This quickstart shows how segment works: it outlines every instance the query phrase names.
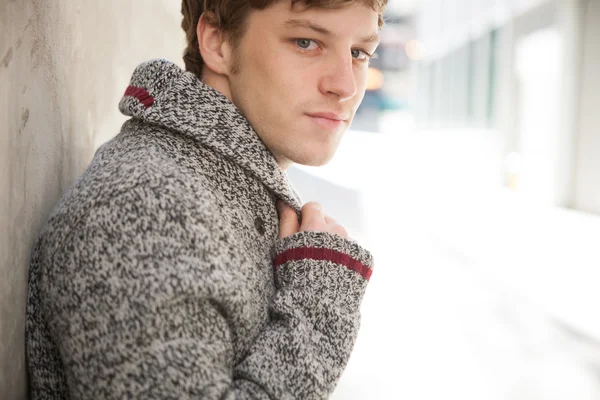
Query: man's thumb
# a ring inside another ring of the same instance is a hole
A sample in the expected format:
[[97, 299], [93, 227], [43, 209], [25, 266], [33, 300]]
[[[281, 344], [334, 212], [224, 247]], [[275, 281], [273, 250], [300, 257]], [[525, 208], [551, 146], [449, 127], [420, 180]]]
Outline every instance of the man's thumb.
[[298, 232], [299, 226], [298, 216], [294, 210], [282, 200], [277, 200], [277, 208], [279, 212], [280, 222], [280, 233], [279, 237], [282, 238], [292, 235]]

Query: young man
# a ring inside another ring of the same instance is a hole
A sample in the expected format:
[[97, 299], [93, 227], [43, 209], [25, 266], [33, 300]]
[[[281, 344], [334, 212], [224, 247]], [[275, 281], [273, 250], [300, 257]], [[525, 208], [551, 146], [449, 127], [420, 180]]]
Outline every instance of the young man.
[[348, 238], [345, 229], [325, 215], [317, 203], [302, 204], [286, 179], [285, 171], [291, 163], [323, 165], [332, 157], [364, 94], [369, 57], [375, 52], [385, 0], [184, 0], [182, 11], [189, 44], [185, 54], [186, 72], [166, 61], [152, 61], [137, 67], [119, 107], [130, 118], [115, 138], [100, 148], [85, 173], [64, 196], [38, 239], [31, 264], [27, 327], [28, 364], [32, 399], [105, 399], [128, 398], [161, 399], [323, 399], [332, 392], [350, 356], [359, 326], [359, 306], [374, 264], [368, 251]]

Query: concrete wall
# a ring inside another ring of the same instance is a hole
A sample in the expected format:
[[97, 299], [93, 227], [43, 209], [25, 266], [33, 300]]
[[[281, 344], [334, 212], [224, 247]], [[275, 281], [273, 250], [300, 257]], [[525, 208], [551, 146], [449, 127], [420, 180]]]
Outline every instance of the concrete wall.
[[179, 63], [185, 39], [179, 27], [179, 1], [140, 0], [120, 1], [65, 0], [58, 2], [35, 0], [0, 0], [0, 139], [0, 399], [25, 399], [24, 321], [27, 269], [31, 247], [38, 230], [61, 194], [88, 164], [97, 146], [117, 133], [124, 117], [119, 114], [117, 104], [136, 65], [150, 58], [166, 58]]

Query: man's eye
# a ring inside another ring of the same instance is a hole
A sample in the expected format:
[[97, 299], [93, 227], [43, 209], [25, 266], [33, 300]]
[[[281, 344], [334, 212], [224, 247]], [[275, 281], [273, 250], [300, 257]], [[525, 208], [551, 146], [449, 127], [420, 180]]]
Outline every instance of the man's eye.
[[359, 60], [366, 60], [371, 58], [371, 55], [362, 50], [361, 50], [356, 49], [352, 50], [352, 57]]
[[310, 50], [314, 49], [319, 46], [317, 44], [314, 40], [308, 39], [296, 39], [295, 41], [297, 46], [305, 50]]

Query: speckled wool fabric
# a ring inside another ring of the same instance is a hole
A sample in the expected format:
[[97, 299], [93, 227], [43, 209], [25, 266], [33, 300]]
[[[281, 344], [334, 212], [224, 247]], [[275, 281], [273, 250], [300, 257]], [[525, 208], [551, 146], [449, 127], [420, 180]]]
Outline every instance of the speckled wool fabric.
[[301, 232], [280, 240], [276, 199], [283, 199], [299, 212], [301, 201], [272, 155], [230, 100], [170, 62], [158, 59], [138, 66], [119, 108], [130, 117], [116, 137], [97, 151], [89, 167], [61, 199], [38, 239], [30, 265], [26, 339], [32, 399], [324, 399], [332, 392], [350, 355], [359, 327], [359, 307], [373, 264], [371, 254], [351, 240], [322, 232]]

